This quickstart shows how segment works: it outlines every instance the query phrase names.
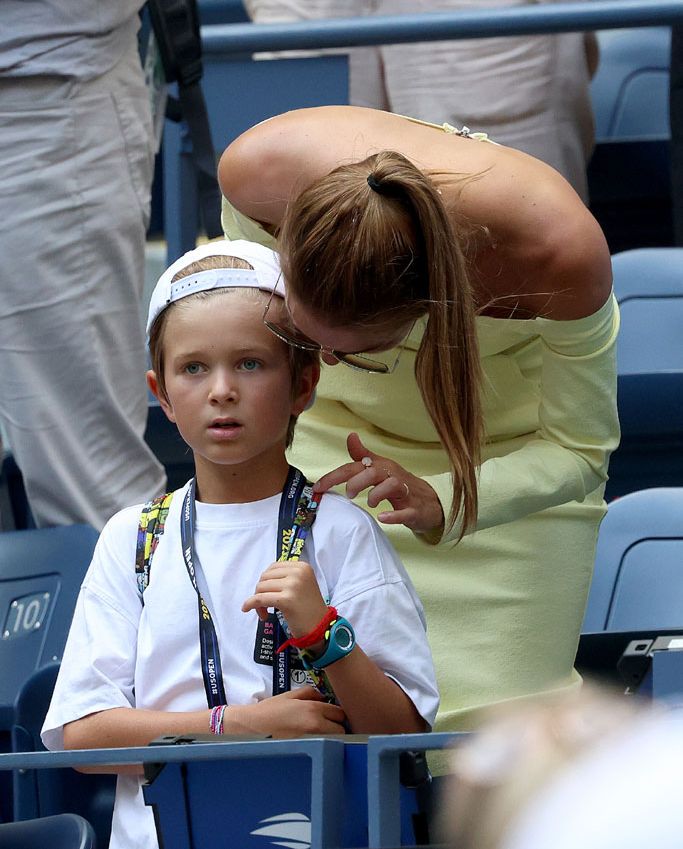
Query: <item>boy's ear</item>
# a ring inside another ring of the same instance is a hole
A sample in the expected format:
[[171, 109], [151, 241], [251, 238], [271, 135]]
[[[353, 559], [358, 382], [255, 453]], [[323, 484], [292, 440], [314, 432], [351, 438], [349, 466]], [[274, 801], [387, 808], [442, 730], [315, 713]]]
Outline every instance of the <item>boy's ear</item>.
[[316, 363], [305, 367], [302, 371], [297, 392], [294, 399], [292, 407], [292, 414], [297, 416], [311, 405], [315, 396], [315, 389], [320, 377], [320, 365]]
[[175, 419], [173, 409], [166, 396], [159, 385], [159, 383], [155, 371], [149, 369], [146, 373], [146, 380], [148, 388], [158, 400], [162, 409], [167, 417], [171, 422], [175, 423]]

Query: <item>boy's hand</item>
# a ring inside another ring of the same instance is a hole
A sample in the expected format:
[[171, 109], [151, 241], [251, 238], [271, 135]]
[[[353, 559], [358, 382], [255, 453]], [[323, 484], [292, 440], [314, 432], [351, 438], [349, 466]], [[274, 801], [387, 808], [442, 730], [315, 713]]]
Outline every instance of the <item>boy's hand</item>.
[[344, 734], [345, 713], [341, 707], [325, 702], [317, 691], [310, 687], [305, 687], [268, 698], [255, 704], [236, 706], [229, 708], [234, 714], [240, 727], [252, 732], [269, 734], [277, 738], [292, 738], [307, 734]]
[[303, 561], [283, 561], [274, 563], [263, 572], [256, 586], [254, 594], [244, 601], [242, 611], [256, 610], [261, 619], [267, 618], [267, 608], [277, 607], [282, 611], [293, 637], [301, 637], [313, 630], [326, 614], [327, 606], [321, 595], [314, 572], [310, 564]]

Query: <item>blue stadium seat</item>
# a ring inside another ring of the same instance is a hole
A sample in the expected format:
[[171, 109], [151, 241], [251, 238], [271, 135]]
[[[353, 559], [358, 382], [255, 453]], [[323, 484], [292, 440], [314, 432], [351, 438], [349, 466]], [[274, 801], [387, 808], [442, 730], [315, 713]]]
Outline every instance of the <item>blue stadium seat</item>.
[[[232, 140], [251, 126], [269, 117], [291, 109], [348, 102], [348, 60], [340, 55], [255, 61], [248, 57], [210, 53], [203, 56], [204, 74], [202, 84], [208, 110], [213, 141], [219, 155]], [[166, 120], [163, 143], [164, 196], [164, 219], [169, 263], [195, 246], [198, 230], [198, 213], [195, 178], [190, 156], [190, 143], [182, 126]]]
[[607, 492], [608, 499], [636, 490], [657, 486], [683, 486], [683, 248], [659, 248], [629, 251], [613, 256], [614, 288], [621, 312], [621, 328], [617, 346], [619, 415], [622, 429], [622, 443], [612, 457]]
[[0, 824], [0, 846], [4, 849], [96, 849], [95, 835], [89, 823], [81, 817], [71, 814], [61, 815], [19, 822]]
[[[22, 686], [35, 670], [60, 660], [70, 625], [73, 611], [82, 580], [90, 561], [98, 535], [92, 527], [79, 525], [57, 528], [0, 532], [0, 702], [0, 753], [11, 750], [10, 734], [14, 718], [14, 703]], [[0, 821], [11, 819], [11, 775], [3, 772], [0, 776]]]
[[[84, 774], [69, 768], [34, 770], [16, 770], [13, 774], [13, 803], [15, 820], [25, 820], [65, 813], [77, 814], [84, 818], [93, 826], [98, 846], [107, 847], [109, 840], [115, 794], [116, 776], [112, 774]], [[22, 752], [45, 751], [39, 735], [52, 695], [59, 668], [58, 662], [43, 667], [34, 673], [21, 688], [15, 704], [15, 718], [12, 730], [12, 751], [16, 753]]]
[[670, 51], [670, 27], [646, 27], [599, 32], [600, 64], [590, 88], [596, 124], [596, 147], [588, 168], [589, 193], [591, 209], [601, 224], [613, 253], [637, 247], [673, 245], [669, 167], [669, 107], [668, 94]]
[[595, 117], [596, 138], [598, 142], [619, 139], [649, 139], [664, 140], [669, 138], [669, 109], [668, 94], [671, 35], [670, 27], [645, 27], [602, 31], [597, 33], [600, 52], [600, 64], [591, 84], [591, 96]]
[[92, 527], [81, 525], [8, 532], [0, 535], [0, 621], [3, 627], [0, 648], [0, 731], [9, 730], [13, 721], [15, 700], [22, 686], [35, 670], [48, 664], [60, 661], [81, 583], [91, 559], [98, 535]]
[[611, 503], [599, 533], [595, 567], [583, 628], [583, 632], [613, 631], [617, 632], [678, 630], [683, 628], [683, 487], [655, 488], [632, 493]]

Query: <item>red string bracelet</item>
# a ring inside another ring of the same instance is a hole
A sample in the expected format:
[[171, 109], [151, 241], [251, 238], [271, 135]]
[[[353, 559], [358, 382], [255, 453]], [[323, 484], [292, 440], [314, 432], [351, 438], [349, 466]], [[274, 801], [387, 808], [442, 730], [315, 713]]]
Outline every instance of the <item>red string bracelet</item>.
[[283, 643], [280, 647], [276, 649], [276, 653], [279, 653], [289, 646], [293, 646], [299, 649], [304, 649], [314, 645], [322, 640], [331, 624], [339, 618], [336, 608], [328, 606], [326, 614], [320, 622], [307, 634], [299, 638], [291, 637]]

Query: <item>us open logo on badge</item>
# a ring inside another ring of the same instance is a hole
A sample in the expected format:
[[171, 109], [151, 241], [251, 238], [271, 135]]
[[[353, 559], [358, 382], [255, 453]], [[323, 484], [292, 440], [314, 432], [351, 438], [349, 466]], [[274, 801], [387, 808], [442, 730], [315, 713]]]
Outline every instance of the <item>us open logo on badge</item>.
[[270, 838], [269, 843], [273, 845], [288, 847], [288, 849], [311, 849], [311, 823], [309, 817], [301, 813], [289, 812], [263, 819], [259, 823], [260, 827], [250, 832], [251, 835]]

